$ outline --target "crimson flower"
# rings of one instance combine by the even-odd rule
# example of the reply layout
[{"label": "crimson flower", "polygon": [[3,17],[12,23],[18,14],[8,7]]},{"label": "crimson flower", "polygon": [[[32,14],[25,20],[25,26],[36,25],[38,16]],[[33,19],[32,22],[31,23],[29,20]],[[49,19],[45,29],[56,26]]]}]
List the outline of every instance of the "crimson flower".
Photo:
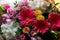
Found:
[{"label": "crimson flower", "polygon": [[18,18],[20,20],[22,21],[20,21],[22,25],[26,25],[30,22],[34,20],[34,11],[32,9],[28,8],[23,10],[19,13]]},{"label": "crimson flower", "polygon": [[35,29],[38,33],[39,32],[43,34],[48,30],[49,30],[50,24],[48,21],[44,20],[39,20],[35,21],[33,28],[34,26],[34,31]]},{"label": "crimson flower", "polygon": [[60,14],[54,13],[56,12],[51,12],[48,17],[48,21],[49,20],[51,24],[53,29],[57,27],[60,27]]}]

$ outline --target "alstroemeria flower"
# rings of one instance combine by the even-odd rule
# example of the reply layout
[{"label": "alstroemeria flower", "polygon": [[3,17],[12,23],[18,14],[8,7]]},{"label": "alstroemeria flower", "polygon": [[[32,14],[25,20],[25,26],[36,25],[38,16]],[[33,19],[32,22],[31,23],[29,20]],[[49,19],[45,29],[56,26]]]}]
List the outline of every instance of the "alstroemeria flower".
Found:
[{"label": "alstroemeria flower", "polygon": [[15,18],[16,14],[16,10],[11,8],[8,8],[7,11],[8,16],[11,18]]},{"label": "alstroemeria flower", "polygon": [[21,24],[25,25],[24,24],[26,25],[30,22],[34,20],[34,11],[32,9],[28,8],[26,9],[21,11],[18,16],[18,19],[21,20]]},{"label": "alstroemeria flower", "polygon": [[49,20],[52,26],[52,28],[59,27],[60,27],[60,14],[54,13],[56,12],[51,12],[48,17]]},{"label": "alstroemeria flower", "polygon": [[16,10],[21,10],[25,8],[28,8],[28,4],[27,0],[19,0],[18,5],[16,8]]},{"label": "alstroemeria flower", "polygon": [[7,14],[3,14],[2,17],[2,22],[4,23],[12,20],[10,18]]},{"label": "alstroemeria flower", "polygon": [[43,35],[48,29],[49,31],[50,23],[45,20],[36,20],[33,27],[34,27],[34,31],[35,30],[38,32],[42,33]]}]

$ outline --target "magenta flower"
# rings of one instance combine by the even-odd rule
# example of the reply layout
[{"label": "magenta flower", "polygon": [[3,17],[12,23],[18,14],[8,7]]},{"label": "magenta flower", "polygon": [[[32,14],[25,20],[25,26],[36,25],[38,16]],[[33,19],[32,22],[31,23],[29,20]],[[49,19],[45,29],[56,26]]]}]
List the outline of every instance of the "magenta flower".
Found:
[{"label": "magenta flower", "polygon": [[36,30],[36,31],[41,33],[44,34],[48,29],[49,31],[50,23],[45,20],[38,20],[36,21],[35,22],[33,28],[34,26],[34,30]]},{"label": "magenta flower", "polygon": [[21,11],[18,16],[18,19],[21,20],[21,24],[23,25],[27,25],[28,23],[34,20],[34,11],[32,9],[28,8],[26,9]]},{"label": "magenta flower", "polygon": [[4,6],[4,8],[6,11],[9,7],[10,9],[10,4],[9,6],[8,4]]},{"label": "magenta flower", "polygon": [[22,34],[18,37],[21,39],[21,38],[25,40],[26,38],[24,34]]},{"label": "magenta flower", "polygon": [[53,29],[57,27],[60,27],[60,14],[54,13],[56,12],[51,12],[48,17],[48,21],[49,20],[51,24]]}]

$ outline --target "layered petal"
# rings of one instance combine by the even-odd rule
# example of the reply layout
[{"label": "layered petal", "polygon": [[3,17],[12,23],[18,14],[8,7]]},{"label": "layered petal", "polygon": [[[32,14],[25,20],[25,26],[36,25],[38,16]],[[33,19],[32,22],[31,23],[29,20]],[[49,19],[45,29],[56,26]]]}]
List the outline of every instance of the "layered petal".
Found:
[{"label": "layered petal", "polygon": [[27,24],[32,21],[34,20],[34,11],[32,9],[28,8],[26,9],[21,11],[18,16],[18,19],[21,20],[21,24]]},{"label": "layered petal", "polygon": [[50,23],[45,20],[37,20],[34,24],[33,28],[34,26],[34,30],[38,31],[36,32],[45,33],[48,29],[49,31]]},{"label": "layered petal", "polygon": [[53,12],[51,12],[48,17],[48,19],[52,25],[52,26],[56,27],[54,26],[60,27],[60,14]]}]

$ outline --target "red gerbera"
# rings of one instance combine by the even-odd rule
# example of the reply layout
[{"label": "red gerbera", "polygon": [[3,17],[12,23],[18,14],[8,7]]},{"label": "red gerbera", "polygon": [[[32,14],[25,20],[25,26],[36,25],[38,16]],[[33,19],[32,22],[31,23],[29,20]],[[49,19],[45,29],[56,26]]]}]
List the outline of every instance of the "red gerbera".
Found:
[{"label": "red gerbera", "polygon": [[30,22],[34,20],[34,11],[32,9],[28,8],[23,10],[19,13],[18,19],[21,20],[21,24],[24,24],[22,25],[26,24],[25,25],[29,23]]},{"label": "red gerbera", "polygon": [[45,20],[39,20],[35,21],[33,28],[34,26],[34,30],[38,31],[36,32],[41,32],[43,34],[49,29],[50,25],[50,23]]},{"label": "red gerbera", "polygon": [[52,25],[52,27],[53,29],[57,27],[60,27],[60,14],[54,13],[56,12],[51,12],[48,17],[49,20]]}]

